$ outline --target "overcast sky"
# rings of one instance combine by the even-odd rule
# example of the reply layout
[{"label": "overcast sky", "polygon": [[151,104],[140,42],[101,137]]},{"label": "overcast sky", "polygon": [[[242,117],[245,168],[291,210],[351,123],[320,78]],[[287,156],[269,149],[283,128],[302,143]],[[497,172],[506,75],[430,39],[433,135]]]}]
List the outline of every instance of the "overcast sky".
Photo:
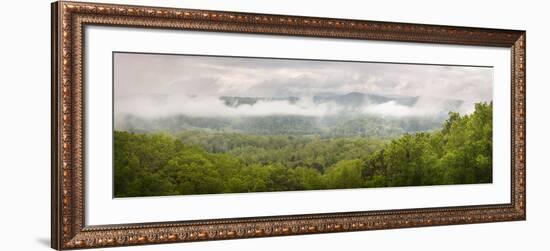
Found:
[{"label": "overcast sky", "polygon": [[492,89],[493,69],[485,67],[446,66],[352,62],[339,62],[304,60],[293,60],[223,57],[170,55],[115,53],[114,63],[115,69],[115,99],[129,99],[146,96],[161,97],[166,95],[205,96],[235,96],[266,97],[309,96],[325,93],[345,94],[351,92],[358,92],[395,95],[436,97],[474,101],[492,101]]}]

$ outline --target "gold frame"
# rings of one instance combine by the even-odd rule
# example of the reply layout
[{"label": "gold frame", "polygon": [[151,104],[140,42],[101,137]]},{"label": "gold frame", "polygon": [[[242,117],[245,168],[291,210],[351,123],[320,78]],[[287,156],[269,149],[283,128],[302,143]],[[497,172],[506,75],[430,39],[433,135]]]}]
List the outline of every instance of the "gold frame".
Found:
[{"label": "gold frame", "polygon": [[[525,146],[526,120],[525,108],[526,52],[525,31],[368,21],[306,17],[196,10],[71,2],[54,2],[52,6],[52,235],[51,247],[57,249],[86,248],[242,238],[399,228],[521,220],[526,219]],[[511,48],[511,63],[512,97],[511,114],[512,130],[511,203],[507,204],[356,212],[340,212],[321,214],[205,220],[96,226],[85,226],[84,177],[84,109],[83,77],[84,73],[83,32],[85,25],[100,25],[222,32],[229,32],[333,38],[491,46]]]}]

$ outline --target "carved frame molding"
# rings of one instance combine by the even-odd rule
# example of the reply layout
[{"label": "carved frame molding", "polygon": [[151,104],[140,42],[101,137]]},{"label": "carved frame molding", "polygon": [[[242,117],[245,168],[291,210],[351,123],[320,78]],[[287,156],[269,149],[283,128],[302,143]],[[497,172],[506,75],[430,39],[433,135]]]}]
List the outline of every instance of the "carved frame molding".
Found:
[{"label": "carved frame molding", "polygon": [[[54,2],[52,6],[52,226],[52,249],[69,249],[227,239],[383,229],[522,220],[526,219],[525,147],[526,119],[525,107],[526,63],[525,31],[369,21],[228,12],[72,2]],[[84,29],[86,25],[100,25],[168,29],[247,33],[350,39],[434,43],[506,47],[511,49],[512,137],[511,204],[354,212],[209,220],[94,226],[85,226],[84,173],[84,112],[83,65]]]}]

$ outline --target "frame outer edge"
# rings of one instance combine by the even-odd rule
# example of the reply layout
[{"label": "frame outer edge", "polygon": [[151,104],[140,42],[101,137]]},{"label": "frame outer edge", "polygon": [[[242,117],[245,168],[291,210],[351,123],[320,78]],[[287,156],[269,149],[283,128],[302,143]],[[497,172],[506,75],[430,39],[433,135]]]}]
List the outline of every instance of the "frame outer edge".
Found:
[{"label": "frame outer edge", "polygon": [[523,32],[519,40],[521,40],[522,46],[521,50],[523,54],[522,59],[523,66],[521,71],[522,75],[522,94],[523,100],[522,113],[521,117],[523,118],[523,129],[521,133],[523,134],[522,140],[523,146],[522,145],[523,151],[523,173],[522,177],[523,187],[523,216],[522,220],[527,221],[527,157],[526,151],[527,149],[527,90],[526,86],[527,78],[527,72],[526,68],[527,64],[527,48],[526,31]]},{"label": "frame outer edge", "polygon": [[515,154],[512,160],[513,170],[516,174],[518,179],[513,181],[519,183],[514,185],[513,190],[516,194],[513,199],[513,203],[519,220],[525,221],[527,216],[526,199],[526,138],[526,51],[526,31],[521,31],[512,47],[512,91],[512,112],[513,116],[512,120],[513,144],[513,154]]},{"label": "frame outer edge", "polygon": [[62,166],[60,164],[60,148],[59,139],[61,135],[59,130],[60,126],[60,115],[59,108],[60,110],[59,88],[60,84],[59,75],[60,68],[59,61],[60,42],[59,37],[59,24],[60,10],[61,10],[59,2],[53,2],[51,5],[51,235],[50,246],[54,249],[60,250],[62,246],[62,242],[60,239],[62,235],[61,208],[62,206],[60,198],[61,193],[60,180],[61,175],[60,174]]}]

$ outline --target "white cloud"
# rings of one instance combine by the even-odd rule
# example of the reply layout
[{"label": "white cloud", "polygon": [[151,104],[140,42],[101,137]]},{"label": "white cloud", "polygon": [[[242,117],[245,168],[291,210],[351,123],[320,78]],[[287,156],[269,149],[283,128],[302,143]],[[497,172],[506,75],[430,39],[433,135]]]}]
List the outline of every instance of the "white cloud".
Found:
[{"label": "white cloud", "polygon": [[332,102],[314,103],[312,97],[302,98],[296,102],[290,102],[286,100],[260,100],[253,104],[243,104],[236,106],[228,106],[220,98],[213,96],[205,96],[193,97],[177,95],[172,95],[156,99],[145,96],[138,98],[118,100],[115,109],[116,116],[131,114],[147,118],[154,118],[181,115],[196,117],[245,117],[256,116],[289,115],[319,117],[342,114],[346,113],[395,117],[415,117],[444,115],[450,111],[469,113],[473,111],[474,103],[463,103],[459,105],[451,104],[447,100],[431,98],[421,98],[412,106],[401,105],[395,101],[391,101],[379,104],[366,103],[358,107],[345,107]]},{"label": "white cloud", "polygon": [[398,117],[416,117],[433,116],[444,115],[451,111],[463,114],[468,114],[474,111],[474,103],[468,102],[463,102],[457,105],[452,103],[456,102],[437,98],[421,97],[411,106],[402,105],[394,101],[389,101],[384,103],[373,105],[363,106],[363,113],[381,116]]},{"label": "white cloud", "polygon": [[[310,97],[322,93],[343,94],[354,92],[399,96],[422,97],[412,106],[405,106],[393,101],[380,104],[360,107],[356,112],[388,116],[433,116],[434,114],[447,113],[450,108],[446,102],[450,99],[467,101],[459,108],[460,112],[472,112],[474,102],[492,101],[492,68],[484,67],[471,67],[403,64],[316,61],[310,60],[289,60],[225,57],[186,56],[115,53],[115,68],[114,84],[115,100],[115,114],[134,114],[149,117],[167,116],[177,114],[183,114],[191,116],[242,116],[287,115],[320,116],[349,112],[349,107],[342,107],[332,103],[315,104]],[[241,105],[237,107],[226,106],[218,96],[264,97],[301,97],[300,102],[294,104],[286,101],[260,101],[253,105]]]},{"label": "white cloud", "polygon": [[198,117],[227,117],[250,116],[287,115],[313,116],[317,117],[336,114],[342,111],[342,107],[332,103],[314,104],[311,98],[306,98],[294,103],[284,100],[264,101],[260,100],[253,105],[246,104],[242,104],[236,107],[228,106],[219,97],[209,96],[193,97],[174,95],[157,100],[146,97],[127,99],[123,99],[117,102],[115,109],[115,114],[119,115],[126,114],[132,114],[144,117],[162,117],[176,115],[184,115]]},{"label": "white cloud", "polygon": [[321,92],[329,92],[341,94],[352,91],[396,95],[417,96],[431,96],[472,101],[490,101],[492,97],[493,68],[485,67],[447,66],[356,62],[341,62],[302,60],[198,56],[139,54],[115,53],[115,97],[128,97],[147,94],[172,94],[212,96],[306,96]]}]

